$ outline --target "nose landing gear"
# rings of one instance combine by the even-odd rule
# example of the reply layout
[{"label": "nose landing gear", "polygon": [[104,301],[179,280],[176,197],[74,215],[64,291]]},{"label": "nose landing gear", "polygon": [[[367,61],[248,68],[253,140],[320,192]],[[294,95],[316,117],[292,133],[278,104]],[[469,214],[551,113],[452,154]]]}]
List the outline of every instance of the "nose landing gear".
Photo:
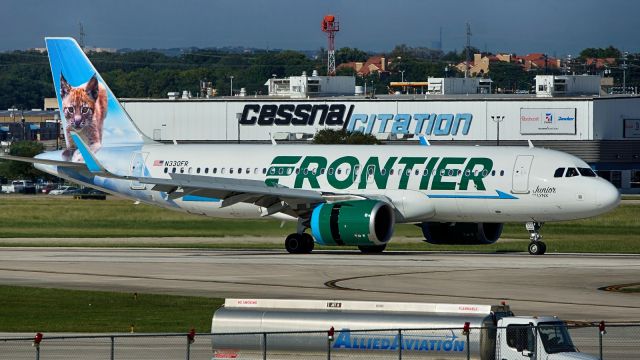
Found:
[{"label": "nose landing gear", "polygon": [[542,240],[542,235],[540,235],[540,230],[543,224],[539,222],[526,222],[526,228],[530,234],[530,243],[528,247],[528,250],[531,255],[543,255],[546,251],[546,244]]}]

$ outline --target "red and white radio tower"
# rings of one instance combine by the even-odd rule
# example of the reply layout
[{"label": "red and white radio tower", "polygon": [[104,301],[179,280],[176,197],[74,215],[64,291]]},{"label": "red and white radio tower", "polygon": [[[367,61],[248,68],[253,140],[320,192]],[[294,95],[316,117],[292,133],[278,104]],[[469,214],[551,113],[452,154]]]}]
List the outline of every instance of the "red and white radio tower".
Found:
[{"label": "red and white radio tower", "polygon": [[335,55],[335,34],[339,29],[339,24],[336,20],[336,16],[328,14],[330,15],[325,15],[322,21],[321,26],[323,32],[327,33],[328,39],[328,59],[327,76],[335,76],[336,72]]}]

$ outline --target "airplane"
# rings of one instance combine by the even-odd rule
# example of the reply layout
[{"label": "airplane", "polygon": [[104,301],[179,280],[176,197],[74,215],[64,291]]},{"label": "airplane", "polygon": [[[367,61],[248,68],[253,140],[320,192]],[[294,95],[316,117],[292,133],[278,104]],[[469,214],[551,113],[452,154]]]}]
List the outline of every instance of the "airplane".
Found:
[{"label": "airplane", "polygon": [[183,212],[222,218],[267,218],[297,222],[297,231],[285,238],[285,248],[290,253],[310,253],[315,245],[356,246],[364,253],[381,253],[391,239],[396,223],[410,223],[420,226],[426,242],[434,244],[492,244],[499,239],[505,222],[524,222],[530,238],[528,252],[533,255],[543,255],[547,249],[539,231],[544,223],[593,217],[614,209],[620,203],[620,194],[612,184],[596,175],[587,163],[572,155],[557,151],[530,146],[432,146],[423,138],[420,145],[351,145],[261,144],[161,144],[150,139],[138,129],[74,39],[70,38],[45,38],[65,136],[66,149],[39,154],[33,158],[7,156],[2,158],[34,163],[36,168],[69,181],[141,202]]}]

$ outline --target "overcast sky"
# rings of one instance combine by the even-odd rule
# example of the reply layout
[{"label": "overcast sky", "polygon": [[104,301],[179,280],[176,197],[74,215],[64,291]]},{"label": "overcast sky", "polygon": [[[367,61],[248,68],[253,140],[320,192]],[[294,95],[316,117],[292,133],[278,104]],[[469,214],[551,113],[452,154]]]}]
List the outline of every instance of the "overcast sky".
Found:
[{"label": "overcast sky", "polygon": [[520,53],[543,52],[553,55],[577,54],[584,47],[604,47],[610,45],[632,52],[640,52],[639,0],[397,0],[58,0],[0,0],[0,51],[44,47],[43,36],[78,36],[80,21],[84,25],[87,46],[114,48],[146,48],[246,46],[259,48],[316,49],[326,45],[326,38],[319,28],[324,13],[335,13],[339,18],[341,29],[336,38],[336,47],[354,47],[375,51],[387,51],[397,44],[431,47],[438,39],[440,26],[443,31],[443,47],[445,51],[464,48],[465,40],[465,22],[471,23],[473,46],[495,52],[503,51]]}]

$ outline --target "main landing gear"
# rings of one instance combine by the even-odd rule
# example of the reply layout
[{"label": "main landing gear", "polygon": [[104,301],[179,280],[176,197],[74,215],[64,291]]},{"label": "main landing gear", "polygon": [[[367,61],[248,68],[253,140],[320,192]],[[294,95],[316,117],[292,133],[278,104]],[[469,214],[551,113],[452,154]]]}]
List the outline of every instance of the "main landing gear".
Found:
[{"label": "main landing gear", "polygon": [[539,232],[543,224],[538,222],[526,222],[526,228],[530,234],[530,243],[528,247],[528,250],[531,255],[543,255],[546,251],[546,244],[542,241],[542,237]]},{"label": "main landing gear", "polygon": [[294,254],[306,254],[311,253],[314,247],[314,239],[310,234],[306,233],[295,233],[288,235],[285,241],[285,247],[288,252]]},{"label": "main landing gear", "polygon": [[315,242],[313,238],[310,234],[306,233],[307,226],[304,220],[300,219],[299,218],[297,226],[297,232],[292,234],[288,235],[285,241],[285,247],[288,252],[294,254],[306,254],[311,253],[314,248]]}]

